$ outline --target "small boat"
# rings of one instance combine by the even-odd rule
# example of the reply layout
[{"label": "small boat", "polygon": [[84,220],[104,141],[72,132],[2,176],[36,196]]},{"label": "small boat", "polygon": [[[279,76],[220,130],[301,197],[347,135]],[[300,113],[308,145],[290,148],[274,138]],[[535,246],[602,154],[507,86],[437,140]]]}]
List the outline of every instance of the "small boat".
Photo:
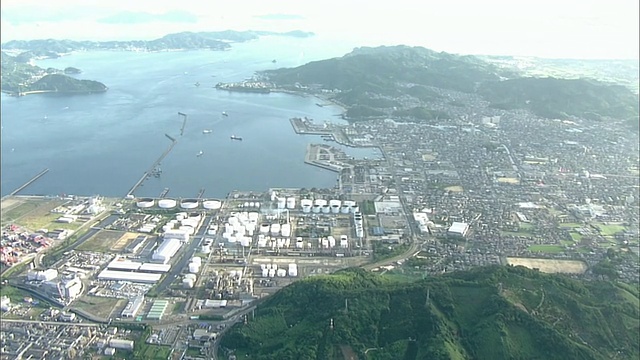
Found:
[{"label": "small boat", "polygon": [[199,157],[201,157],[204,153],[202,150],[198,152],[196,156]]},{"label": "small boat", "polygon": [[230,140],[235,140],[242,141],[242,138],[234,135],[233,134],[230,138],[232,139]]},{"label": "small boat", "polygon": [[196,87],[199,87],[200,85],[199,81],[198,83],[197,81],[195,84]]},{"label": "small boat", "polygon": [[228,116],[228,115],[224,110],[222,113],[223,116]]},{"label": "small boat", "polygon": [[208,134],[212,133],[212,130],[208,129],[204,129],[206,130],[203,130],[203,134]]},{"label": "small boat", "polygon": [[277,62],[274,58],[272,61],[272,63],[276,63]]}]

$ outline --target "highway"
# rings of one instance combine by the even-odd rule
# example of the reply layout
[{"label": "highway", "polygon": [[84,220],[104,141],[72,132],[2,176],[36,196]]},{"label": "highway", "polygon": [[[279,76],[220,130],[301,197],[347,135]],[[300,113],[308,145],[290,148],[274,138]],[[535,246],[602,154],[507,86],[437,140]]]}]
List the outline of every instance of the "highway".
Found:
[{"label": "highway", "polygon": [[102,326],[102,324],[90,323],[85,323],[65,322],[45,321],[29,320],[11,319],[7,319],[3,318],[2,321],[4,323],[21,323],[38,324],[53,325],[66,326],[89,327],[97,327]]},{"label": "highway", "polygon": [[171,269],[163,279],[156,285],[156,293],[160,294],[164,292],[179,275],[186,266],[194,254],[210,224],[212,220],[212,216],[209,215],[204,218],[202,225],[195,235],[191,237],[191,241],[187,246],[182,248],[177,254],[178,258],[171,267]]}]

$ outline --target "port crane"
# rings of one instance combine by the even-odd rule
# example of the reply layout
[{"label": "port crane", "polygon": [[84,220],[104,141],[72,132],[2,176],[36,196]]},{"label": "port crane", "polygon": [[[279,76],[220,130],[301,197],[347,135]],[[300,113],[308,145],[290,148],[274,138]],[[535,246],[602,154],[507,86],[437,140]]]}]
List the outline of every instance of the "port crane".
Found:
[{"label": "port crane", "polygon": [[178,116],[184,117],[183,118],[183,123],[181,129],[180,135],[182,136],[183,135],[187,120],[187,115],[185,113],[179,112],[178,111]]}]

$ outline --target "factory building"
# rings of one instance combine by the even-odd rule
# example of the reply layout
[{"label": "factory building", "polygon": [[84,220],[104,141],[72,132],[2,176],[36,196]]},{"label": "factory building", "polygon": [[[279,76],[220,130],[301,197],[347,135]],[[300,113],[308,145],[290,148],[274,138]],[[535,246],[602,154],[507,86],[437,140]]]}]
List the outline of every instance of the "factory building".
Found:
[{"label": "factory building", "polygon": [[[152,258],[153,260],[161,262],[165,264],[170,260],[173,255],[178,251],[182,244],[181,240],[177,238],[166,238],[166,236],[164,240],[157,250],[153,252]],[[184,234],[186,235],[188,239],[188,235]]]},{"label": "factory building", "polygon": [[449,236],[462,237],[466,236],[468,232],[469,228],[469,224],[461,222],[454,222],[448,230],[447,233]]},{"label": "factory building", "polygon": [[48,269],[44,270],[30,270],[27,274],[27,279],[30,281],[50,281],[54,279],[58,276],[58,271],[55,269]]},{"label": "factory building", "polygon": [[140,309],[142,306],[144,302],[144,296],[138,296],[131,299],[130,299],[125,308],[120,315],[124,318],[131,318],[135,317],[137,313]]},{"label": "factory building", "polygon": [[136,239],[125,247],[125,252],[128,253],[136,253],[141,249],[145,242],[148,236],[142,235],[136,237]]},{"label": "factory building", "polygon": [[147,315],[147,319],[160,320],[161,320],[168,306],[168,301],[166,300],[156,300],[153,304]]},{"label": "factory building", "polygon": [[127,281],[135,282],[140,283],[155,283],[160,280],[163,274],[153,273],[139,273],[120,271],[104,270],[96,277],[100,280]]},{"label": "factory building", "polygon": [[183,242],[187,242],[189,239],[189,232],[179,229],[171,229],[163,233],[163,239],[167,240],[168,239],[177,239]]},{"label": "factory building", "polygon": [[113,348],[118,349],[132,350],[134,347],[134,341],[130,340],[122,339],[111,339],[109,342],[109,346]]}]

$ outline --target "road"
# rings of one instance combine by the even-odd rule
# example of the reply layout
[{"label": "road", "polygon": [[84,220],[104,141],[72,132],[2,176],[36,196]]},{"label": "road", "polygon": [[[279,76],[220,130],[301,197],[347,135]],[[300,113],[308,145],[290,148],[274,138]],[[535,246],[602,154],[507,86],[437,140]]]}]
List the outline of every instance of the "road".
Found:
[{"label": "road", "polygon": [[37,324],[54,325],[67,326],[90,327],[97,327],[102,326],[102,324],[90,323],[85,323],[63,322],[45,321],[29,320],[11,319],[7,319],[3,318],[2,321],[4,323],[22,323]]},{"label": "road", "polygon": [[172,266],[170,272],[156,285],[156,293],[159,294],[163,293],[173,282],[177,278],[196,252],[196,250],[200,243],[212,220],[212,216],[208,215],[203,221],[202,225],[194,236],[192,236],[189,245],[185,248],[181,249],[177,255],[178,259]]}]

